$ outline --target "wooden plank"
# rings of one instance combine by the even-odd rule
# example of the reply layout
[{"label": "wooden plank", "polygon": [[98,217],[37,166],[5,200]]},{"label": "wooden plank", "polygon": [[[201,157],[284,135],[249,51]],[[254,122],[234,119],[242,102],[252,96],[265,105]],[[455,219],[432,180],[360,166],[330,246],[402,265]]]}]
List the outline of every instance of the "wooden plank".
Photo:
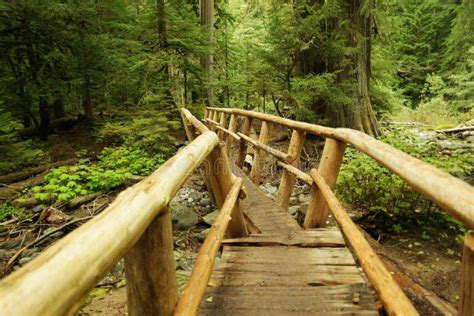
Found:
[{"label": "wooden plank", "polygon": [[137,243],[129,250],[125,256],[125,270],[127,285],[128,314],[133,316],[148,315],[161,315],[165,316],[172,315],[176,302],[176,295],[177,289],[176,285],[175,262],[173,247],[173,235],[171,219],[171,213],[168,209],[158,215],[149,226]]},{"label": "wooden plank", "polygon": [[349,244],[353,250],[366,274],[382,301],[389,314],[394,315],[418,315],[418,313],[404,293],[400,288],[375,252],[370,246],[335,196],[326,182],[316,169],[312,169],[310,173],[330,208],[335,218],[342,230]]},{"label": "wooden plank", "polygon": [[298,223],[284,210],[277,204],[267,196],[247,177],[243,171],[234,165],[234,173],[243,179],[248,195],[246,199],[241,202],[242,209],[248,219],[259,231],[263,233],[286,234],[290,231],[298,231],[302,230]]},{"label": "wooden plank", "polygon": [[464,242],[464,246],[462,267],[461,290],[459,310],[459,315],[464,316],[470,316],[474,315],[474,234],[471,230],[466,236]]},{"label": "wooden plank", "polygon": [[[284,210],[288,210],[290,196],[294,186],[295,181],[295,177],[292,173],[285,169],[282,174],[282,176],[279,187],[277,195],[277,202]],[[299,130],[293,130],[288,150],[288,154],[294,159],[290,164],[298,168],[300,156],[304,144],[306,132]]]},{"label": "wooden plank", "polygon": [[[216,125],[216,128],[219,130],[218,133],[219,138],[222,140],[224,139],[224,132],[225,131],[221,130],[226,128],[227,118],[227,113],[222,112],[220,118],[219,125]],[[221,127],[221,129],[218,128]]]},{"label": "wooden plank", "polygon": [[243,238],[227,239],[223,240],[223,244],[228,245],[283,245],[290,246],[313,247],[341,247],[345,246],[345,242],[340,231],[336,228],[332,229],[320,229],[312,231],[289,232],[288,234],[252,234],[248,237]]},{"label": "wooden plank", "polygon": [[[174,315],[195,315],[197,311],[207,286],[215,260],[216,255],[218,251],[226,229],[231,219],[231,214],[240,192],[242,185],[242,179],[237,178],[227,195],[225,201],[214,222],[206,238],[197,255],[190,279],[184,290],[182,295],[179,300],[174,311]],[[155,280],[154,284],[162,286],[160,280]],[[145,313],[141,315],[154,315],[158,313]],[[171,237],[171,245],[172,243],[172,235]],[[173,294],[175,296],[176,289]],[[172,306],[174,309],[174,301]],[[174,277],[174,269],[173,276]]]},{"label": "wooden plank", "polygon": [[356,284],[342,285],[326,287],[295,287],[291,288],[281,287],[248,286],[244,287],[228,287],[208,288],[200,310],[200,315],[296,315],[379,315],[374,303],[374,293],[364,284],[358,283]]},{"label": "wooden plank", "polygon": [[271,264],[282,265],[295,266],[303,264],[320,265],[356,265],[353,257],[350,251],[346,248],[336,248],[330,247],[312,248],[290,247],[281,246],[277,247],[268,246],[256,247],[225,246],[222,258],[222,263],[251,264],[262,264],[273,265]]},{"label": "wooden plank", "polygon": [[[325,145],[319,166],[318,171],[332,190],[334,189],[342,162],[346,145],[344,143],[331,139],[327,139]],[[304,222],[303,226],[304,228],[325,227],[329,213],[329,209],[323,196],[319,189],[316,187],[313,189]]]}]

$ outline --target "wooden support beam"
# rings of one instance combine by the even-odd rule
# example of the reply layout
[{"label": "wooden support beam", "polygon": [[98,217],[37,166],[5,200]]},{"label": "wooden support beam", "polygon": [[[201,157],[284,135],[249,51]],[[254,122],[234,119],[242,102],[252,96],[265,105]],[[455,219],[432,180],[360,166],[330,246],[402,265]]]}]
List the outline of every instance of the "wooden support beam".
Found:
[{"label": "wooden support beam", "polygon": [[64,315],[86,295],[89,290],[99,282],[107,271],[112,268],[139,239],[157,215],[164,210],[178,190],[218,143],[218,139],[215,133],[207,132],[197,138],[165,163],[149,177],[119,194],[115,201],[99,215],[59,240],[29,263],[0,281],[0,310],[3,315]]},{"label": "wooden support beam", "polygon": [[461,289],[460,302],[458,314],[461,316],[470,316],[474,315],[474,232],[470,231],[472,232],[468,232],[464,240],[464,246],[462,266],[461,277]]},{"label": "wooden support beam", "polygon": [[288,162],[293,160],[293,158],[289,155],[273,148],[267,145],[263,144],[258,141],[251,138],[241,133],[238,133],[238,135],[253,146],[259,149],[263,150],[268,153],[283,161]]},{"label": "wooden support beam", "polygon": [[[239,153],[238,158],[236,163],[239,168],[242,168],[245,160],[245,158],[247,151],[247,141],[246,143],[243,139],[240,141],[239,148]],[[241,134],[248,136],[249,136],[251,130],[252,124],[252,118],[245,116],[244,118],[244,122],[242,126],[242,129]]]},{"label": "wooden support beam", "polygon": [[214,111],[213,115],[210,119],[216,122],[217,122],[219,117],[219,113],[218,111]]},{"label": "wooden support beam", "polygon": [[315,169],[311,169],[310,174],[323,196],[326,200],[335,218],[364,271],[380,298],[389,315],[398,315],[403,316],[414,315],[418,315],[418,313],[404,293],[400,288],[382,262],[353,222],[346,211],[342,206],[321,174]]},{"label": "wooden support beam", "polygon": [[[227,118],[227,113],[223,112],[222,111],[220,118],[219,125],[216,126],[217,129],[219,126],[224,129],[226,128]],[[218,134],[220,140],[224,140],[224,131],[220,130],[219,129]]]},{"label": "wooden support beam", "polygon": [[[218,208],[221,208],[224,202],[225,197],[231,188],[236,178],[232,171],[231,167],[224,144],[221,144],[210,153],[206,162],[206,172],[210,177],[212,191],[216,199],[216,204]],[[245,224],[244,216],[240,207],[239,201],[236,202],[232,215],[232,220],[227,229],[228,236],[239,237],[247,236],[249,234]]]},{"label": "wooden support beam", "polygon": [[[343,143],[333,139],[326,139],[325,146],[321,158],[318,170],[330,187],[332,189],[334,189],[336,184],[337,178],[343,158],[346,145]],[[329,213],[329,209],[321,192],[317,189],[312,192],[303,226],[306,228],[325,227],[327,219]]]},{"label": "wooden support beam", "polygon": [[[238,136],[235,132],[236,132],[238,120],[238,116],[236,114],[232,114],[230,120],[229,125],[229,129],[228,127],[229,132],[234,134]],[[230,155],[231,153],[232,146],[234,139],[240,141],[240,135],[238,139],[234,137],[228,137],[226,140],[226,146],[227,154]]]},{"label": "wooden support beam", "polygon": [[[255,153],[252,167],[251,171],[249,175],[250,180],[258,186],[259,185],[261,173],[264,167],[266,158],[266,152],[257,147]],[[266,122],[262,122],[262,125],[259,136],[259,143],[265,145],[267,144],[270,138],[272,126],[271,124]]]},{"label": "wooden support beam", "polygon": [[172,315],[176,302],[176,293],[177,289],[176,285],[175,262],[173,248],[173,236],[171,218],[171,213],[167,208],[156,217],[143,234],[136,244],[129,250],[125,256],[125,270],[127,285],[128,315],[134,316],[147,315],[161,315],[165,316]]},{"label": "wooden support beam", "polygon": [[216,256],[222,242],[225,232],[230,221],[234,206],[238,200],[239,195],[243,182],[241,178],[237,178],[227,195],[225,201],[208,233],[208,234],[196,257],[196,262],[193,268],[191,276],[176,306],[174,315],[180,315],[185,316],[192,315],[196,315],[203,296],[206,290],[209,281]]},{"label": "wooden support beam", "polygon": [[310,186],[312,186],[314,182],[312,178],[310,176],[299,169],[291,165],[283,163],[284,162],[278,162],[278,164],[284,168],[287,171],[294,175],[297,179],[301,180]]},{"label": "wooden support beam", "polygon": [[[280,184],[277,195],[277,202],[286,210],[288,209],[290,196],[293,189],[295,180],[295,176],[290,172],[285,169],[283,172]],[[293,130],[288,150],[288,155],[294,158],[290,164],[298,168],[300,156],[305,140],[306,132],[299,130]]]},{"label": "wooden support beam", "polygon": [[214,120],[210,119],[206,119],[204,120],[212,125],[217,126],[221,125],[220,124],[220,123]]},{"label": "wooden support beam", "polygon": [[[240,141],[241,137],[235,133],[227,129],[222,127],[219,125],[216,126],[219,131],[221,131],[229,136],[231,136],[226,139],[229,140],[231,138],[235,139],[239,141]],[[227,144],[227,140],[226,143]],[[227,149],[227,145],[226,146]]]}]

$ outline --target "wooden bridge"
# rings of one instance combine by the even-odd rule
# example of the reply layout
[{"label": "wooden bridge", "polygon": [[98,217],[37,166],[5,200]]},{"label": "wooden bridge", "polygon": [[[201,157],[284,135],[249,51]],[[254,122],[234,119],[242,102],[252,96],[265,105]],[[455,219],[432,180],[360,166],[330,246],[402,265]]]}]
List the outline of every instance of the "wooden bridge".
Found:
[{"label": "wooden bridge", "polygon": [[[127,285],[129,315],[302,315],[309,314],[332,315],[376,315],[385,311],[392,315],[418,315],[417,311],[364,238],[333,193],[346,144],[351,145],[379,162],[464,224],[469,229],[474,229],[474,189],[465,183],[392,147],[354,130],[329,128],[238,109],[208,108],[202,123],[186,109],[181,110],[185,130],[190,143],[145,180],[121,193],[113,203],[97,217],[74,231],[49,248],[33,261],[0,282],[0,315],[61,315],[77,313],[86,294],[120,258],[125,257]],[[199,252],[189,281],[181,297],[177,298],[173,242],[169,202],[191,174],[199,169],[220,210]],[[474,316],[474,235],[471,231],[465,238],[459,315]],[[286,212],[296,178],[313,188],[303,228]],[[319,166],[306,173],[298,169],[299,158],[307,132],[327,139]],[[283,171],[276,199],[272,200],[259,190],[260,177],[267,155],[276,156]],[[280,125],[293,130],[287,153],[268,146],[271,130],[273,125]],[[248,146],[253,146],[255,154],[252,168],[248,176],[241,169]],[[258,140],[249,137],[252,122],[262,121]],[[338,228],[324,228],[330,211],[338,223]],[[222,253],[220,262],[215,265],[215,258],[221,248]]]}]

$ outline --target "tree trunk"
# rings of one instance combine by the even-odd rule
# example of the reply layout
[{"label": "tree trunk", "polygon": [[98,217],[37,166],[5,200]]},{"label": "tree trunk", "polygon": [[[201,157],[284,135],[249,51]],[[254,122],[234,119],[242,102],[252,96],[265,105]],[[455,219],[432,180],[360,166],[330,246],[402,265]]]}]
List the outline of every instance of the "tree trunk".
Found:
[{"label": "tree trunk", "polygon": [[86,73],[85,78],[84,89],[83,93],[84,93],[82,102],[83,112],[84,110],[84,115],[86,119],[91,120],[93,119],[92,102],[90,87],[91,84],[89,76]]},{"label": "tree trunk", "polygon": [[[209,48],[213,48],[213,24],[214,4],[214,0],[201,0],[201,24],[204,35],[207,37]],[[214,98],[212,89],[210,85],[212,81],[213,55],[210,51],[204,53],[201,57],[201,66],[205,71],[207,79],[206,81],[205,93],[203,93],[205,100],[207,106],[214,106]]]},{"label": "tree trunk", "polygon": [[[349,5],[351,21],[353,25],[351,35],[351,44],[356,50],[356,56],[354,56],[354,68],[356,72],[356,77],[357,83],[354,94],[354,116],[353,127],[370,135],[375,137],[379,135],[379,127],[372,108],[369,92],[369,87],[371,72],[371,38],[372,18],[370,13],[362,12],[363,0],[351,0]],[[365,0],[371,2],[367,5],[373,6],[372,0]]]},{"label": "tree trunk", "polygon": [[39,108],[40,124],[39,135],[42,140],[47,140],[49,131],[50,120],[49,105],[46,98],[44,97],[40,97],[39,102]]},{"label": "tree trunk", "polygon": [[53,113],[54,119],[59,119],[65,116],[64,103],[62,99],[56,99],[53,103]]},{"label": "tree trunk", "polygon": [[[157,0],[157,25],[159,40],[159,46],[162,51],[167,52],[168,48],[167,36],[166,19],[166,9],[164,0]],[[168,63],[165,63],[163,67],[164,79],[165,90],[164,91],[168,104],[175,104],[174,99],[170,87],[170,72]]]}]

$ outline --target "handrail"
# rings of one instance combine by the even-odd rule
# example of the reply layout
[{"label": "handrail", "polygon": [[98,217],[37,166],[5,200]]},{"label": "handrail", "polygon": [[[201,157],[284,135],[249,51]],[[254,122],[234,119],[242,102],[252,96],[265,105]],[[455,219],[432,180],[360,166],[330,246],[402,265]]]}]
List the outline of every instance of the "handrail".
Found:
[{"label": "handrail", "polygon": [[0,281],[0,314],[5,315],[63,315],[68,313],[101,278],[137,241],[153,220],[165,207],[190,175],[218,144],[218,136],[212,132],[205,132],[163,165],[158,170],[141,182],[119,194],[115,201],[98,216],[61,239],[24,267]]},{"label": "handrail", "polygon": [[257,112],[239,109],[223,108],[207,108],[210,111],[230,113],[285,126],[297,130],[350,144],[360,151],[368,155],[399,176],[418,192],[426,196],[443,209],[463,223],[470,229],[474,229],[474,188],[461,180],[395,148],[359,131],[345,128],[332,128],[301,122]]},{"label": "handrail", "polygon": [[220,247],[227,227],[231,219],[232,211],[239,196],[243,181],[241,178],[237,178],[227,196],[224,203],[207,235],[207,236],[200,249],[196,258],[196,262],[193,268],[191,276],[175,308],[174,315],[196,315],[203,296],[207,287],[215,260],[216,255]]},{"label": "handrail", "polygon": [[324,179],[316,169],[311,169],[310,174],[318,188],[322,193],[343,233],[358,259],[369,280],[374,287],[389,315],[399,315],[403,316],[419,314],[395,281],[378,256],[369,244],[340,203]]}]

